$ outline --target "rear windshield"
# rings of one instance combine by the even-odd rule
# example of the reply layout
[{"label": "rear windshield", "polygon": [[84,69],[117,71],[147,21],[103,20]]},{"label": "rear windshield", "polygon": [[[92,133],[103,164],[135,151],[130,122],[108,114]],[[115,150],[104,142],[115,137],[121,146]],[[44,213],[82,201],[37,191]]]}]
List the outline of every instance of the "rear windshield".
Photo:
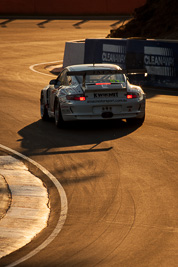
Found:
[{"label": "rear windshield", "polygon": [[[118,83],[125,83],[125,78],[123,74],[108,74],[110,75],[106,74],[108,75],[86,75],[85,82],[85,84],[99,84],[104,83],[102,84],[107,83],[111,84]],[[75,76],[75,77],[80,84],[83,83],[83,76]]]}]

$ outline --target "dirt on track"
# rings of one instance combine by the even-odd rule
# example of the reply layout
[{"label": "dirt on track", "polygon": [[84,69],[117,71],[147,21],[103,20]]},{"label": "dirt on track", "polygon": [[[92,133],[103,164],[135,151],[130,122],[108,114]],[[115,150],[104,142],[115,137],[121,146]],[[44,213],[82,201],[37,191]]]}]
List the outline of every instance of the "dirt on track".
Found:
[{"label": "dirt on track", "polygon": [[173,39],[178,40],[178,6],[176,0],[147,0],[145,5],[138,8],[134,10],[133,18],[126,24],[121,26],[117,29],[111,31],[108,37],[113,38],[129,38],[133,37],[146,38],[169,39]]}]

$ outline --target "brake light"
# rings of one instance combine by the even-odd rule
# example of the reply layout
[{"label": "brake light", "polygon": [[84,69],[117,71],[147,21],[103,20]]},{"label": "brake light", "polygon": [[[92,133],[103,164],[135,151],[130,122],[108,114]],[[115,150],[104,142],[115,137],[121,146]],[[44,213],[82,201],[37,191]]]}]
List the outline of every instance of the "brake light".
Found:
[{"label": "brake light", "polygon": [[85,96],[77,95],[67,95],[66,98],[68,100],[83,101],[87,100],[86,99],[86,97]]},{"label": "brake light", "polygon": [[97,83],[94,85],[111,85],[111,83]]},{"label": "brake light", "polygon": [[79,96],[81,97],[75,97],[74,100],[83,101],[85,101],[87,99],[83,96]]},{"label": "brake light", "polygon": [[135,94],[127,94],[127,99],[131,99],[139,97]]}]

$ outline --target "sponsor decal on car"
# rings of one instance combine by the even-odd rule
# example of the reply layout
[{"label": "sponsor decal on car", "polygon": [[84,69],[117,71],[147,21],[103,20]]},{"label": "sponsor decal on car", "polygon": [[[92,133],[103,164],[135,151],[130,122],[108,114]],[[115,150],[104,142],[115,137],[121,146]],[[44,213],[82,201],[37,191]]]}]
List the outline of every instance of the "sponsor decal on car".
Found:
[{"label": "sponsor decal on car", "polygon": [[118,97],[118,93],[116,92],[114,93],[94,93],[94,98],[107,97],[105,98],[110,97]]},{"label": "sponsor decal on car", "polygon": [[88,100],[87,103],[116,103],[123,102],[127,102],[127,100],[125,99],[97,99],[93,100]]}]

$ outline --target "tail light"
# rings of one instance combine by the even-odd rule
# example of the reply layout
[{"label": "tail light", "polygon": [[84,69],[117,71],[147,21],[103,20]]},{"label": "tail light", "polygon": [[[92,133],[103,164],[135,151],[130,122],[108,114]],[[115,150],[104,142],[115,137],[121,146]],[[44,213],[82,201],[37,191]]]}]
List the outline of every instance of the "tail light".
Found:
[{"label": "tail light", "polygon": [[86,99],[86,97],[82,95],[67,95],[66,98],[68,100],[82,101],[85,101]]},{"label": "tail light", "polygon": [[94,85],[111,85],[111,83],[97,83]]},{"label": "tail light", "polygon": [[138,97],[138,95],[133,93],[131,94],[127,94],[127,99],[139,98]]}]

